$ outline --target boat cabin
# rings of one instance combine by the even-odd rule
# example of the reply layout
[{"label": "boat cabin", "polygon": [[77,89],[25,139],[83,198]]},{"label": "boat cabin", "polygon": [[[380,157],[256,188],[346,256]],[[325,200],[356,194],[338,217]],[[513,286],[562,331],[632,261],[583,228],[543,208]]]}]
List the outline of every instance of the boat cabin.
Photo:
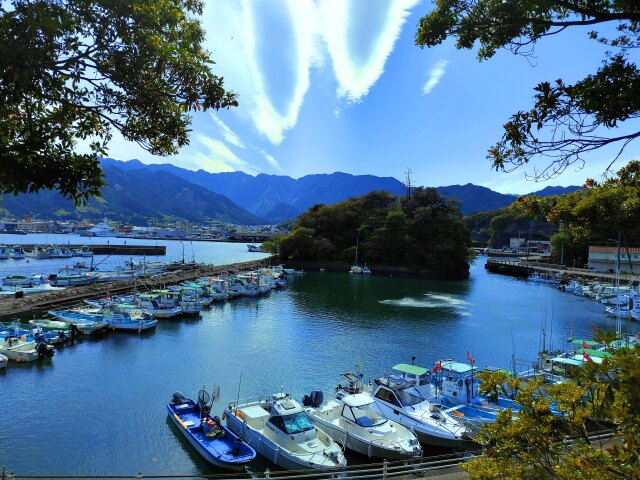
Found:
[{"label": "boat cabin", "polygon": [[407,406],[417,405],[426,399],[415,386],[409,382],[405,381],[401,376],[391,374],[381,378],[377,378],[374,382],[378,385],[374,392],[373,397],[377,400],[382,402],[388,406],[392,407],[397,407],[401,409]]},{"label": "boat cabin", "polygon": [[432,375],[432,383],[436,388],[438,393],[457,402],[469,404],[473,403],[479,394],[479,382],[475,373],[477,369],[471,365],[459,362],[451,361],[442,361],[438,364],[441,366],[436,374]]},{"label": "boat cabin", "polygon": [[392,367],[394,371],[398,373],[404,380],[412,384],[425,396],[429,396],[431,393],[431,385],[432,381],[431,376],[431,372],[429,369],[416,365],[402,364],[398,364]]},{"label": "boat cabin", "polygon": [[362,393],[347,395],[341,398],[343,405],[341,415],[342,419],[348,422],[352,422],[363,427],[373,427],[381,425],[388,421],[383,414],[370,395]]}]

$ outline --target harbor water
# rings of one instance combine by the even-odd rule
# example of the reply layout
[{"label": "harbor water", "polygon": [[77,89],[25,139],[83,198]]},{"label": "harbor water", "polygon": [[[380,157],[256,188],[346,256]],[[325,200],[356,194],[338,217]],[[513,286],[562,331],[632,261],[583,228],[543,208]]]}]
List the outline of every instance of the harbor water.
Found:
[{"label": "harbor water", "polygon": [[[168,420],[165,406],[175,390],[193,398],[203,386],[210,392],[215,384],[221,387],[221,401],[213,405],[213,413],[219,415],[230,400],[284,391],[299,399],[312,390],[322,390],[329,398],[342,373],[359,366],[367,379],[415,356],[417,365],[430,366],[438,359],[451,358],[466,361],[468,351],[480,368],[486,365],[509,368],[513,356],[533,362],[540,347],[543,330],[547,347],[564,348],[568,336],[591,338],[593,327],[614,328],[614,321],[603,316],[603,306],[593,301],[519,279],[487,273],[484,268],[485,259],[480,256],[472,266],[469,280],[444,281],[314,272],[289,277],[288,286],[261,298],[232,300],[205,310],[199,318],[160,321],[155,332],[140,334],[115,333],[99,339],[86,339],[57,351],[52,360],[30,364],[10,364],[6,372],[0,372],[0,389],[3,407],[0,411],[0,464],[21,475],[130,475],[140,471],[146,475],[170,475],[220,473],[203,461]],[[206,261],[217,264],[249,259],[245,244],[205,244],[211,255]],[[182,245],[167,245],[172,255],[181,254]],[[194,242],[195,261],[201,261],[199,247]],[[227,256],[220,262],[213,258],[222,251]],[[236,246],[238,254],[225,251]],[[253,468],[264,469],[264,461]]]}]

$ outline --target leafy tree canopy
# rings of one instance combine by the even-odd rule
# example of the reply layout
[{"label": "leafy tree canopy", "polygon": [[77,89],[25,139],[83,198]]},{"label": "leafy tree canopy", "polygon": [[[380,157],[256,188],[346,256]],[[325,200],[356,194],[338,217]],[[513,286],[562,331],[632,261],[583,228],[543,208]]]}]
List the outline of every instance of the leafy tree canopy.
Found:
[{"label": "leafy tree canopy", "polygon": [[[586,362],[574,382],[545,386],[543,395],[541,379],[518,385],[516,401],[522,408],[515,419],[510,409],[501,412],[495,423],[484,426],[477,439],[484,448],[484,455],[468,462],[464,466],[471,479],[579,479],[640,478],[640,345],[633,348],[608,349],[614,354],[600,364]],[[590,432],[597,431],[606,425],[614,425],[615,440],[603,446],[590,436]],[[597,340],[605,343],[613,337],[598,331]],[[487,391],[504,389],[499,384],[500,378],[487,387]],[[553,401],[555,408],[564,412],[562,418],[551,413],[550,406]]]},{"label": "leafy tree canopy", "polygon": [[[224,90],[222,78],[212,74],[210,54],[203,49],[204,32],[196,16],[202,15],[203,3],[199,0],[13,0],[0,3],[0,158],[4,165],[0,172],[0,193],[15,193],[55,189],[79,203],[98,194],[104,182],[96,156],[103,155],[115,128],[128,140],[134,141],[153,154],[166,155],[175,153],[188,142],[190,111],[237,106],[235,94]],[[90,143],[90,153],[82,154],[77,151],[78,141]]]},{"label": "leafy tree canopy", "polygon": [[[434,0],[435,9],[421,19],[415,39],[417,45],[430,47],[441,43],[450,37],[455,38],[457,48],[470,49],[479,44],[478,59],[489,59],[500,49],[505,48],[516,54],[531,55],[537,40],[556,34],[571,26],[593,26],[616,32],[613,36],[602,35],[596,31],[590,31],[589,37],[610,47],[600,69],[572,85],[560,80],[543,82],[535,87],[534,104],[530,110],[517,112],[505,123],[503,138],[489,150],[489,158],[496,170],[511,171],[527,163],[534,158],[546,158],[548,162],[542,170],[534,173],[536,179],[554,178],[572,164],[582,165],[586,153],[613,143],[620,147],[618,157],[628,143],[640,136],[640,127],[637,121],[640,114],[640,71],[629,53],[640,46],[640,3],[636,0],[530,0],[514,1],[492,0]],[[615,130],[624,124],[626,128],[623,134]]]},{"label": "leafy tree canopy", "polygon": [[295,223],[292,233],[280,240],[281,257],[299,260],[353,262],[358,248],[358,262],[407,268],[411,270],[426,268],[443,276],[463,277],[468,275],[468,262],[470,238],[456,202],[441,197],[434,188],[418,188],[412,190],[410,197],[399,199],[387,192],[374,192],[331,205],[316,205],[299,216]]}]

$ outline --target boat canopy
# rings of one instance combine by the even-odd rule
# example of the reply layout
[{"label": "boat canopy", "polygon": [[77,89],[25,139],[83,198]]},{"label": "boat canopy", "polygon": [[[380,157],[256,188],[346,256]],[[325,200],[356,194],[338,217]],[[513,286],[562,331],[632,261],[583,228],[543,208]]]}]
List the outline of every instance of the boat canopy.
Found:
[{"label": "boat canopy", "polygon": [[418,376],[424,375],[426,373],[430,371],[426,368],[415,365],[403,364],[398,364],[393,367],[393,369],[404,373],[411,374]]},{"label": "boat canopy", "polygon": [[[589,360],[585,360],[583,354],[579,354],[572,357],[575,359],[582,362],[583,363],[585,363]],[[601,364],[603,362],[603,358],[593,356],[595,357],[589,357],[592,359],[589,361],[592,361],[597,364]]]},{"label": "boat canopy", "polygon": [[591,340],[573,339],[571,339],[571,344],[580,345],[586,344],[587,345],[591,347],[599,345],[599,343],[595,341]]},{"label": "boat canopy", "polygon": [[612,356],[611,353],[602,350],[588,349],[587,349],[582,348],[577,350],[577,353],[582,354],[586,353],[590,356],[592,356],[604,358],[609,358]]},{"label": "boat canopy", "polygon": [[374,402],[373,398],[367,394],[360,393],[356,394],[348,395],[342,398],[342,401],[347,405],[351,407],[358,407],[370,404]]},{"label": "boat canopy", "polygon": [[582,366],[584,362],[581,360],[583,355],[579,355],[580,359],[572,358],[560,357],[555,357],[551,359],[551,362],[569,365],[578,366]]},{"label": "boat canopy", "polygon": [[471,371],[472,369],[475,370],[475,368],[468,364],[452,361],[443,361],[441,364],[443,369],[457,373],[466,373]]}]

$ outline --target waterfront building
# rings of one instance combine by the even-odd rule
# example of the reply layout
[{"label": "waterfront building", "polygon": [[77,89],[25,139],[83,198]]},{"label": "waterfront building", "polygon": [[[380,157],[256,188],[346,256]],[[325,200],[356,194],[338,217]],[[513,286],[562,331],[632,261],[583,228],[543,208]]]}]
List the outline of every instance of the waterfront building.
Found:
[{"label": "waterfront building", "polygon": [[[589,246],[588,270],[605,273],[615,273],[618,262],[618,247],[596,246]],[[640,269],[640,248],[622,247],[619,251],[619,272],[624,274],[629,273],[637,273]]]}]

